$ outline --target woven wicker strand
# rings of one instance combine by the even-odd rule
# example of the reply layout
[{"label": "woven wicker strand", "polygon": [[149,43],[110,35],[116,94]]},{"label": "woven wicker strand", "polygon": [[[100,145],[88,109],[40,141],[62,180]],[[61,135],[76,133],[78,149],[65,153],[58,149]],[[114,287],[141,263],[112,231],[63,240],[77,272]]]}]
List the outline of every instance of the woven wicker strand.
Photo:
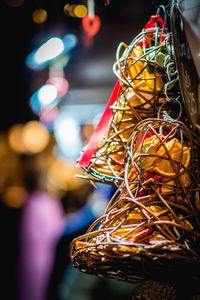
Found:
[{"label": "woven wicker strand", "polygon": [[174,276],[188,276],[200,279],[200,238],[199,197],[200,193],[199,178],[199,153],[200,147],[198,138],[194,138],[189,129],[181,121],[168,121],[160,119],[148,119],[142,121],[135,126],[134,131],[127,144],[126,151],[124,178],[123,182],[109,203],[104,215],[92,224],[85,235],[77,238],[71,244],[71,255],[74,266],[85,272],[132,282],[148,278],[162,278]]}]

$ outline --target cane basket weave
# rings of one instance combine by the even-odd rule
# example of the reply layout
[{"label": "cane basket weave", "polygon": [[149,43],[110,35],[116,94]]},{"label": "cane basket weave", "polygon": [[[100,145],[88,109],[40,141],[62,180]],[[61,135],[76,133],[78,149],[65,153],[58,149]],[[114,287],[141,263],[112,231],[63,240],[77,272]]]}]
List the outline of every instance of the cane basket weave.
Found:
[{"label": "cane basket weave", "polygon": [[136,125],[132,134],[127,143],[124,172],[124,180],[109,203],[104,215],[99,218],[91,225],[86,234],[74,239],[71,246],[71,255],[74,266],[85,272],[132,282],[146,278],[157,278],[175,276],[183,276],[200,277],[200,220],[199,216],[200,204],[199,197],[200,193],[199,178],[200,158],[200,139],[180,121],[165,120],[156,118],[143,120]]},{"label": "cane basket weave", "polygon": [[120,86],[117,99],[110,107],[113,113],[108,127],[102,140],[100,140],[96,150],[92,157],[88,166],[83,168],[85,172],[100,182],[114,184],[118,186],[123,182],[124,168],[125,151],[128,140],[133,131],[135,125],[144,119],[157,117],[159,108],[166,102],[172,99],[176,99],[178,94],[177,83],[177,75],[171,38],[171,33],[166,31],[166,27],[160,27],[157,21],[155,27],[143,29],[132,41],[129,45],[122,43],[119,46],[116,53],[116,62],[112,68],[120,83]]}]

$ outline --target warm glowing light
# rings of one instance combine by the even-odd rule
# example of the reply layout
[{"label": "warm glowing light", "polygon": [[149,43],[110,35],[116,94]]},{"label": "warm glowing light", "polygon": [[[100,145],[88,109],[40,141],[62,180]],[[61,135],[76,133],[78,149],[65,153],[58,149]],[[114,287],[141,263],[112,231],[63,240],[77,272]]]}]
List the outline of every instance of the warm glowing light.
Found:
[{"label": "warm glowing light", "polygon": [[7,188],[3,196],[3,199],[7,206],[11,207],[12,208],[19,208],[23,206],[26,200],[28,194],[26,189],[23,186],[19,185],[15,185]]},{"label": "warm glowing light", "polygon": [[62,53],[64,49],[64,45],[62,40],[60,38],[54,37],[50,39],[39,48],[36,52],[34,56],[34,59],[36,63],[41,64],[56,57]]},{"label": "warm glowing light", "polygon": [[64,11],[65,15],[73,17],[75,17],[74,10],[76,6],[75,4],[69,4],[69,3],[64,6]]},{"label": "warm glowing light", "polygon": [[34,10],[34,11],[32,15],[32,18],[36,24],[37,22],[38,24],[43,23],[46,21],[47,17],[47,11],[43,9],[38,9]]},{"label": "warm glowing light", "polygon": [[4,0],[7,5],[11,7],[18,7],[23,4],[24,0]]},{"label": "warm glowing light", "polygon": [[67,162],[67,163],[61,160],[55,160],[51,165],[49,168],[47,175],[47,183],[50,191],[57,191],[58,193],[67,190],[71,190],[76,189],[81,187],[84,181],[80,179],[75,176],[78,172],[78,168],[73,166],[75,165]]},{"label": "warm glowing light", "polygon": [[23,142],[27,150],[31,153],[39,153],[43,151],[47,146],[49,142],[50,138],[49,132],[48,131],[44,125],[37,121],[30,121],[24,126],[22,134],[23,140]]},{"label": "warm glowing light", "polygon": [[40,103],[44,106],[51,104],[57,97],[58,93],[57,89],[55,85],[49,83],[44,85],[39,89],[38,94],[38,99]]},{"label": "warm glowing light", "polygon": [[74,13],[76,17],[81,18],[85,17],[87,14],[87,7],[84,5],[76,5],[74,9]]},{"label": "warm glowing light", "polygon": [[8,142],[11,148],[15,151],[21,153],[25,153],[26,151],[25,144],[24,146],[22,135],[23,127],[25,127],[21,124],[17,124],[10,128],[10,129],[8,133]]}]

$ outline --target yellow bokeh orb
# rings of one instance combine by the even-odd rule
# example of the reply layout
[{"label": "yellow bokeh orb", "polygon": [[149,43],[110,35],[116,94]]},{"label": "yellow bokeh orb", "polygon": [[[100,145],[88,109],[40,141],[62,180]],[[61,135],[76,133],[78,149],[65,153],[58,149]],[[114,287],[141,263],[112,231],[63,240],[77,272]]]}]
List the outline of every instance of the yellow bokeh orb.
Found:
[{"label": "yellow bokeh orb", "polygon": [[81,18],[85,17],[87,14],[87,7],[84,5],[76,5],[74,9],[74,13],[76,17]]},{"label": "yellow bokeh orb", "polygon": [[38,9],[34,10],[34,11],[32,15],[32,18],[34,22],[40,24],[45,22],[47,18],[47,11],[43,9]]},{"label": "yellow bokeh orb", "polygon": [[8,134],[8,141],[10,148],[16,152],[21,153],[25,153],[26,151],[26,150],[25,146],[23,142],[22,133],[24,125],[22,124],[17,124],[13,126],[12,126],[9,131]]},{"label": "yellow bokeh orb", "polygon": [[24,126],[22,134],[23,143],[25,146],[25,147],[29,153],[34,153],[34,154],[42,152],[47,146],[50,140],[50,135],[46,127],[39,122],[37,121],[30,121]]},{"label": "yellow bokeh orb", "polygon": [[14,185],[9,187],[8,187],[5,192],[3,198],[4,202],[8,207],[17,209],[18,208],[22,207],[26,201],[28,193],[26,189],[21,185]]}]

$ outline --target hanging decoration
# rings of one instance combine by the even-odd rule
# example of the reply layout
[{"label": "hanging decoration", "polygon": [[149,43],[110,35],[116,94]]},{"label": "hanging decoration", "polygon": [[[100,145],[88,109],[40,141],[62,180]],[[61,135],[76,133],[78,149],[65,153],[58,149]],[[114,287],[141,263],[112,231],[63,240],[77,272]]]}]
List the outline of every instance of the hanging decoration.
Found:
[{"label": "hanging decoration", "polygon": [[117,77],[117,81],[103,115],[90,142],[81,155],[79,162],[86,174],[85,178],[89,180],[112,184],[117,186],[117,190],[109,202],[104,214],[89,227],[86,234],[76,238],[72,241],[70,253],[74,266],[83,272],[114,278],[130,282],[140,281],[148,278],[155,280],[176,278],[185,280],[189,283],[200,279],[200,143],[199,136],[192,126],[188,117],[182,99],[178,79],[171,35],[166,26],[166,14],[163,21],[158,11],[129,45],[122,43],[118,47],[116,55],[116,62],[113,67],[114,73]]},{"label": "hanging decoration", "polygon": [[95,14],[95,5],[94,0],[87,0],[88,14],[83,18],[82,19],[82,26],[84,34],[83,36],[85,45],[89,47],[90,46],[92,45],[93,39],[95,35],[99,32],[101,26],[101,22],[100,18],[96,15]]},{"label": "hanging decoration", "polygon": [[120,43],[116,55],[116,62],[112,68],[118,79],[104,113],[98,125],[90,142],[84,150],[78,163],[88,174],[94,177],[101,182],[120,184],[123,180],[125,151],[128,140],[133,131],[136,124],[142,120],[148,118],[156,117],[158,110],[164,103],[168,101],[169,96],[174,99],[178,96],[176,85],[177,80],[174,59],[171,44],[171,36],[169,32],[167,34],[163,19],[158,15],[151,17],[149,21],[144,28],[133,40],[130,44]]}]

